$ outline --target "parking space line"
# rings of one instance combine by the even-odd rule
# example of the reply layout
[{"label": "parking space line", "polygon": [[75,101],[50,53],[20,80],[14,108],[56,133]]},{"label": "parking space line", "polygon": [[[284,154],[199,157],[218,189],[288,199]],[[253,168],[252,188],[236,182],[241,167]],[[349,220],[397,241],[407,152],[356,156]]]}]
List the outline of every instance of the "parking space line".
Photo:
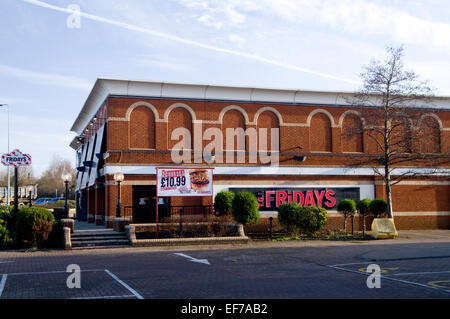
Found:
[{"label": "parking space line", "polygon": [[1,298],[6,282],[7,276],[8,276],[7,274],[3,274],[2,277],[2,279],[0,283],[0,296]]},{"label": "parking space line", "polygon": [[389,274],[390,276],[394,276],[411,275],[422,275],[433,274],[450,273],[450,271],[440,271],[436,272],[421,272],[407,273],[403,273]]},{"label": "parking space line", "polygon": [[[418,286],[425,288],[426,288],[447,292],[450,290],[446,290],[441,288],[435,287],[428,285],[410,281],[393,278],[386,275],[381,275],[380,273],[380,278],[383,279],[400,282],[406,284]],[[363,272],[344,268],[331,265],[330,265],[326,267],[329,267],[338,270],[354,273],[362,275],[368,276],[371,274]]]},{"label": "parking space line", "polygon": [[122,295],[120,296],[109,296],[91,297],[86,297],[70,298],[71,299],[103,299],[117,299],[121,298],[136,297],[135,295]]},{"label": "parking space line", "polygon": [[[50,274],[63,273],[67,273],[67,271],[65,270],[63,271],[52,271],[34,272],[30,272],[12,273],[8,273],[9,276],[20,275],[33,275]],[[81,270],[81,272],[101,272],[105,270],[103,269],[94,269],[90,270]]]},{"label": "parking space line", "polygon": [[137,298],[140,299],[144,299],[143,297],[128,285],[124,282],[118,278],[118,277],[108,270],[106,269],[104,269],[104,271],[119,283],[129,291]]}]

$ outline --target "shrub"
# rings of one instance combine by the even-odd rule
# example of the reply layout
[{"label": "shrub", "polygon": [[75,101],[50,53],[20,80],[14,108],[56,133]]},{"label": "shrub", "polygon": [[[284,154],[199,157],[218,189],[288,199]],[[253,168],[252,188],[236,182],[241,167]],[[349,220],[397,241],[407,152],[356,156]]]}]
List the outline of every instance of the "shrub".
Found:
[{"label": "shrub", "polygon": [[308,206],[304,207],[296,203],[284,203],[278,207],[278,219],[281,225],[288,231],[293,234],[300,232],[311,234],[323,228],[326,222],[327,218],[327,212],[324,208],[320,207],[312,206]]},{"label": "shrub", "polygon": [[311,234],[323,228],[326,222],[327,218],[327,212],[324,208],[315,206],[307,206],[305,207],[301,207],[300,212],[299,225],[299,229],[306,233]]},{"label": "shrub", "polygon": [[235,195],[232,206],[232,214],[235,221],[245,226],[251,223],[259,223],[259,208],[257,199],[255,195],[249,192],[240,192]]},{"label": "shrub", "polygon": [[377,199],[372,200],[369,207],[372,214],[375,218],[378,218],[387,213],[387,204],[385,200],[377,198]]},{"label": "shrub", "polygon": [[24,207],[19,209],[16,223],[17,235],[19,242],[27,245],[31,244],[35,246],[41,247],[42,245],[47,239],[52,229],[55,220],[53,214],[49,211],[43,208],[37,207]]},{"label": "shrub", "polygon": [[217,193],[214,199],[214,209],[216,213],[217,216],[223,216],[230,215],[232,212],[232,207],[235,196],[234,192],[230,191],[222,191],[218,193]]},{"label": "shrub", "polygon": [[0,219],[0,249],[2,249],[7,248],[13,244],[13,239],[9,237],[9,232],[6,226],[6,222],[4,220]]},{"label": "shrub", "polygon": [[355,214],[356,210],[356,205],[354,201],[350,199],[345,199],[340,202],[339,203],[336,210],[344,216],[344,232],[346,229],[346,224],[347,218],[348,216],[352,216]]},{"label": "shrub", "polygon": [[296,203],[292,202],[290,203],[284,203],[279,206],[277,210],[278,212],[278,220],[280,224],[284,229],[292,234],[296,233],[299,229],[299,225],[300,215],[301,206]]},{"label": "shrub", "polygon": [[364,234],[366,226],[365,225],[365,217],[371,213],[370,208],[370,206],[371,200],[366,198],[366,199],[359,200],[356,204],[356,208],[358,212],[363,218],[363,234]]}]

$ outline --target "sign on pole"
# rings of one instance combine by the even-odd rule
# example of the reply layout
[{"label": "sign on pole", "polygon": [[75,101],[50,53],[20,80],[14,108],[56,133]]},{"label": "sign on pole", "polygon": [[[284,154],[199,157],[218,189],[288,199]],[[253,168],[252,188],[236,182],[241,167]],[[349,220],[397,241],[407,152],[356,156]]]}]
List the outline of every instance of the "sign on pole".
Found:
[{"label": "sign on pole", "polygon": [[20,150],[16,149],[10,153],[4,154],[2,154],[1,159],[2,164],[6,166],[11,166],[15,167],[26,166],[31,165],[31,156],[28,154],[23,154]]},{"label": "sign on pole", "polygon": [[31,155],[22,153],[20,150],[16,149],[10,153],[4,154],[1,157],[1,161],[3,165],[8,166],[13,166],[15,171],[14,186],[14,213],[17,217],[18,209],[18,168],[22,166],[27,166],[31,165]]},{"label": "sign on pole", "polygon": [[157,168],[157,193],[158,197],[190,196],[213,196],[213,168]]}]

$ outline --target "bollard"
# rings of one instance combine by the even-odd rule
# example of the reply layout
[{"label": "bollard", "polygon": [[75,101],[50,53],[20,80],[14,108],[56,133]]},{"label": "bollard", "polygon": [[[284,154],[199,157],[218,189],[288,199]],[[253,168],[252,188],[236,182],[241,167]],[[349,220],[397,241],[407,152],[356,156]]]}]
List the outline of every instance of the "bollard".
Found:
[{"label": "bollard", "polygon": [[352,237],[354,234],[354,217],[355,216],[351,215],[351,219],[352,229]]},{"label": "bollard", "polygon": [[269,219],[270,223],[269,232],[269,237],[271,241],[272,239],[272,227],[273,217],[270,217]]}]

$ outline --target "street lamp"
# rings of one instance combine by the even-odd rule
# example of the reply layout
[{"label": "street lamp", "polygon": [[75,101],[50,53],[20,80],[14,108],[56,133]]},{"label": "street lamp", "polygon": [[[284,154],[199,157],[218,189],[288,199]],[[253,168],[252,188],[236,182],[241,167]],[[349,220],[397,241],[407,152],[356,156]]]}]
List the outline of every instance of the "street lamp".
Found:
[{"label": "street lamp", "polygon": [[118,196],[116,208],[116,217],[121,217],[121,211],[120,194],[120,184],[124,179],[124,174],[120,172],[118,172],[114,174],[114,180],[117,182],[118,186]]},{"label": "street lamp", "polygon": [[32,207],[32,197],[33,185],[29,185],[28,187],[27,185],[27,189],[29,194],[29,207]]},{"label": "street lamp", "polygon": [[68,183],[71,182],[72,178],[71,174],[69,172],[65,172],[62,174],[62,178],[64,182],[65,186],[65,195],[64,210],[66,218],[68,217]]},{"label": "street lamp", "polygon": [[[0,106],[7,106],[8,112],[8,122],[7,120],[8,126],[7,124],[8,129],[7,146],[7,153],[9,153],[10,149],[10,109],[9,104],[0,104]],[[7,205],[10,205],[10,166],[8,166],[7,189]]]}]

